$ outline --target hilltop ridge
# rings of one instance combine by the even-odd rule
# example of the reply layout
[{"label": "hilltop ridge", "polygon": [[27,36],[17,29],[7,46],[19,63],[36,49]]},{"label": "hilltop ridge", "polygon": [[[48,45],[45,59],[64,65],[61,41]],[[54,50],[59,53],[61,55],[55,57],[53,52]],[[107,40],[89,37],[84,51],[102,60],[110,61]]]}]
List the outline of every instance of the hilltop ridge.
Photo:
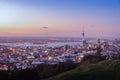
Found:
[{"label": "hilltop ridge", "polygon": [[72,70],[65,72],[62,73],[56,76],[46,79],[43,80],[120,80],[120,60],[104,60],[106,61],[102,61],[96,64],[91,64],[83,66],[81,66],[73,70]]}]

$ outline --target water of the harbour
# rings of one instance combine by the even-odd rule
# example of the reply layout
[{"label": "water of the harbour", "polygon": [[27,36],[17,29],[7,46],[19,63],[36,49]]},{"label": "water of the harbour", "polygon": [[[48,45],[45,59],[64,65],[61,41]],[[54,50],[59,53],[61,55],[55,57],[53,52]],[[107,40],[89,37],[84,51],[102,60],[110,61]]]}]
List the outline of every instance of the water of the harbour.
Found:
[{"label": "water of the harbour", "polygon": [[36,44],[25,42],[27,43],[0,43],[0,45],[8,46],[17,47],[24,47],[31,46],[35,47],[39,46],[44,47],[44,46],[51,47],[57,47],[67,45],[73,46],[76,45],[81,45],[83,43],[81,42],[56,42],[44,44]]}]

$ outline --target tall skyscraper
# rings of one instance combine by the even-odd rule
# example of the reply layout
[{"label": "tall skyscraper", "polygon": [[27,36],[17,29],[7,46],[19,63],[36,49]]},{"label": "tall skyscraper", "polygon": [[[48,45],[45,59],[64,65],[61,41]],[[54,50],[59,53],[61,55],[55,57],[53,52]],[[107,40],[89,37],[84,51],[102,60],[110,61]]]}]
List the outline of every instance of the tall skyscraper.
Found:
[{"label": "tall skyscraper", "polygon": [[86,44],[85,36],[84,27],[82,29],[82,41],[84,47]]},{"label": "tall skyscraper", "polygon": [[85,35],[84,30],[84,26],[82,29],[82,41],[86,40],[84,38]]}]

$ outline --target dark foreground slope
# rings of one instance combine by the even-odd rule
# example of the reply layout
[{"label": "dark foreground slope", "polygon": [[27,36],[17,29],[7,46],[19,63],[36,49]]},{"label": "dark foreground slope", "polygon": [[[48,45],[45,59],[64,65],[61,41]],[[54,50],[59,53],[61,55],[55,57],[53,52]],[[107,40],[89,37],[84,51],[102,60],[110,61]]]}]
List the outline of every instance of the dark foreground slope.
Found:
[{"label": "dark foreground slope", "polygon": [[110,61],[103,61],[99,63],[95,64],[88,65],[79,67],[73,70],[68,71],[60,74],[54,77],[52,77],[44,80],[120,80],[120,60],[112,60]]},{"label": "dark foreground slope", "polygon": [[46,78],[50,78],[48,77],[54,76],[61,73],[69,70],[74,69],[80,64],[76,63],[71,63],[67,62],[69,63],[65,63],[53,64],[43,64],[39,65],[35,68],[22,70],[14,69],[15,70],[10,70],[4,71],[6,70],[0,70],[0,80],[40,80]]}]

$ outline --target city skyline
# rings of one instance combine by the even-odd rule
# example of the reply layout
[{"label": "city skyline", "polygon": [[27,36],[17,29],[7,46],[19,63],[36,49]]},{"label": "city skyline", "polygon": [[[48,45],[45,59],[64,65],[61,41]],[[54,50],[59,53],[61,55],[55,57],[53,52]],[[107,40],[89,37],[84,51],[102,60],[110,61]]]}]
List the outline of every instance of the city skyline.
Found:
[{"label": "city skyline", "polygon": [[83,25],[85,29],[85,36],[90,37],[119,37],[120,31],[120,15],[119,17],[120,11],[120,0],[33,0],[1,0],[0,3],[0,36],[53,36],[62,37],[60,36],[67,37],[77,37],[81,36],[82,30]]}]

